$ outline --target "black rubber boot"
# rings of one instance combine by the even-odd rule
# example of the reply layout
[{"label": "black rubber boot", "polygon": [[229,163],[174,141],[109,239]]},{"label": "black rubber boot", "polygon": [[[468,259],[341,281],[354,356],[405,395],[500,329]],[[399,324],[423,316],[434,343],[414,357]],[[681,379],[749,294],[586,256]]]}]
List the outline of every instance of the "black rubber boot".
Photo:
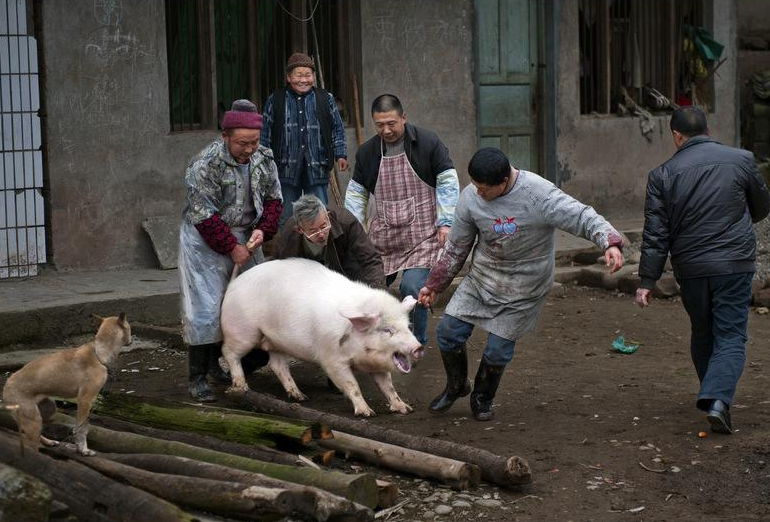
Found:
[{"label": "black rubber boot", "polygon": [[461,350],[457,352],[450,352],[440,351],[447,378],[447,383],[443,392],[430,403],[429,408],[430,413],[441,413],[447,411],[457,399],[468,395],[471,390],[470,383],[467,377],[468,369],[466,349],[464,345]]},{"label": "black rubber boot", "polygon": [[492,366],[482,359],[475,378],[473,390],[471,394],[470,401],[471,408],[474,418],[478,421],[489,421],[493,419],[492,403],[494,398],[506,365],[498,366]]},{"label": "black rubber boot", "polygon": [[213,383],[228,385],[232,383],[232,380],[230,374],[224,371],[219,362],[219,358],[222,356],[221,345],[222,344],[219,343],[210,345],[208,352],[208,367],[207,376]]},{"label": "black rubber boot", "polygon": [[195,401],[202,402],[216,402],[211,390],[206,381],[206,376],[208,368],[209,352],[211,345],[194,345],[188,346],[188,359],[189,391],[191,396]]}]

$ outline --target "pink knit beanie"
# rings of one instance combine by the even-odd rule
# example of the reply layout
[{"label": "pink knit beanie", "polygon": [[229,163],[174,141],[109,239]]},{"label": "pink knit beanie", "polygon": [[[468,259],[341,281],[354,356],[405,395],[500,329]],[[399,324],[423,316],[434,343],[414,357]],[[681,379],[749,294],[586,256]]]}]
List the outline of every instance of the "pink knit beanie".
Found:
[{"label": "pink knit beanie", "polygon": [[262,116],[258,113],[257,108],[251,101],[244,99],[240,99],[234,101],[230,110],[226,112],[222,120],[221,126],[225,130],[240,128],[257,129],[262,129]]}]

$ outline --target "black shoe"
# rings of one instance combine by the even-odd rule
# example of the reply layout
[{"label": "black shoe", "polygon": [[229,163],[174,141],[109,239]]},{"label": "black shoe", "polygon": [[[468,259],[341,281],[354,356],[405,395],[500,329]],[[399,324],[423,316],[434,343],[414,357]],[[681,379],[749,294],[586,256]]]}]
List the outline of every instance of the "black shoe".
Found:
[{"label": "black shoe", "polygon": [[208,362],[210,351],[213,345],[207,344],[202,345],[192,345],[188,346],[188,359],[189,391],[191,396],[195,401],[202,402],[214,402],[216,401],[206,381],[206,375],[208,372]]},{"label": "black shoe", "polygon": [[732,429],[731,420],[729,412],[729,408],[722,400],[714,400],[707,415],[707,420],[711,426],[711,430],[714,432],[726,434],[731,434],[733,430]]},{"label": "black shoe", "polygon": [[206,380],[205,376],[199,375],[189,381],[189,387],[188,387],[191,397],[197,402],[208,403],[217,402]]},{"label": "black shoe", "polygon": [[471,408],[474,418],[478,421],[489,421],[493,419],[494,413],[492,410],[492,404],[502,376],[506,366],[494,366],[487,363],[482,359],[475,378],[473,390],[471,394],[470,401]]},{"label": "black shoe", "polygon": [[432,413],[442,413],[447,411],[458,398],[466,396],[470,393],[471,389],[470,383],[467,377],[467,353],[464,345],[459,352],[440,352],[447,377],[447,383],[443,392],[430,403],[429,410]]}]

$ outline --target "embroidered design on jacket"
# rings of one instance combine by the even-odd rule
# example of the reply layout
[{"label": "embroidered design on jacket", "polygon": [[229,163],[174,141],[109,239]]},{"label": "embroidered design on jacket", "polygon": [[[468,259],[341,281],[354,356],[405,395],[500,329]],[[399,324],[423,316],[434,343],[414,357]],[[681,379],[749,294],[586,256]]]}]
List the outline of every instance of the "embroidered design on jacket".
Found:
[{"label": "embroidered design on jacket", "polygon": [[496,218],[494,221],[493,230],[498,234],[509,235],[513,235],[517,230],[517,224],[514,222],[515,218],[503,217],[505,218]]}]

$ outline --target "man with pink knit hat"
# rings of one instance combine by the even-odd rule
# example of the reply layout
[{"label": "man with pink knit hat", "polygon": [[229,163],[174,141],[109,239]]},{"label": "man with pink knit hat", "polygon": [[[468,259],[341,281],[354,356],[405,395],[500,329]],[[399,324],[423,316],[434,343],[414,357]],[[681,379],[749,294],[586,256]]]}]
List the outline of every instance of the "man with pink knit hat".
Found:
[{"label": "man with pink knit hat", "polygon": [[[184,340],[188,347],[189,391],[194,400],[211,403],[215,400],[206,380],[206,375],[219,382],[228,380],[217,363],[221,352],[222,335],[219,323],[220,306],[235,264],[243,271],[264,260],[261,244],[276,234],[283,205],[277,170],[271,149],[258,145],[263,122],[254,104],[247,100],[236,100],[221,122],[222,136],[204,149],[192,159],[185,173],[187,193],[183,222],[180,229],[179,266],[182,301],[182,319]],[[252,367],[267,364],[267,353],[255,349],[252,353]]]}]

